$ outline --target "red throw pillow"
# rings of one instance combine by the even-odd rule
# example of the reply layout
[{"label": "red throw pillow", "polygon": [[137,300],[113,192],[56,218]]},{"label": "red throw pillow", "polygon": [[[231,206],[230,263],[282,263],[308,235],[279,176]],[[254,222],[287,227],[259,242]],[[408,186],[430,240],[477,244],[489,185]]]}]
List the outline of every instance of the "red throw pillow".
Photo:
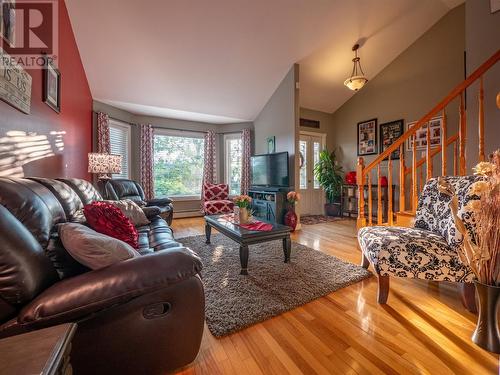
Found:
[{"label": "red throw pillow", "polygon": [[84,214],[89,225],[96,231],[123,241],[136,249],[138,248],[138,232],[132,223],[123,213],[120,209],[111,204],[104,202],[97,201],[84,206]]}]

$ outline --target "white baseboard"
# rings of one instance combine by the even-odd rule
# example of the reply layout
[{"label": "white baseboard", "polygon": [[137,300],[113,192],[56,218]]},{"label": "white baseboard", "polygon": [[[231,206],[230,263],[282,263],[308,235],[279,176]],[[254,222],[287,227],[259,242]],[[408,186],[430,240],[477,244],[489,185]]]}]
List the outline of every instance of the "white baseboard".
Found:
[{"label": "white baseboard", "polygon": [[203,213],[197,210],[195,211],[186,211],[176,212],[174,209],[174,219],[179,218],[201,217],[203,217]]}]

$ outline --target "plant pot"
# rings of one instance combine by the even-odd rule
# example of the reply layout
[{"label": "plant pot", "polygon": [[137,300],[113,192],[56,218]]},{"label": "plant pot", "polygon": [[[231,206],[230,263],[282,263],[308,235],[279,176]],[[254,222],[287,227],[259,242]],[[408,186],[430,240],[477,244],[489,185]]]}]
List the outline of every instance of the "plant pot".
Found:
[{"label": "plant pot", "polygon": [[325,213],[326,216],[340,216],[340,203],[328,203],[324,205]]},{"label": "plant pot", "polygon": [[500,287],[483,284],[476,281],[475,283],[477,295],[479,300],[479,309],[478,320],[475,331],[472,336],[472,341],[477,345],[484,349],[493,353],[500,353],[500,333],[497,318],[500,293]]},{"label": "plant pot", "polygon": [[284,224],[292,228],[292,232],[295,231],[298,222],[298,218],[297,215],[295,211],[295,207],[293,206],[291,206],[288,210],[284,217]]},{"label": "plant pot", "polygon": [[247,224],[249,221],[249,213],[248,209],[244,207],[240,207],[238,211],[239,219],[239,223],[242,224]]}]

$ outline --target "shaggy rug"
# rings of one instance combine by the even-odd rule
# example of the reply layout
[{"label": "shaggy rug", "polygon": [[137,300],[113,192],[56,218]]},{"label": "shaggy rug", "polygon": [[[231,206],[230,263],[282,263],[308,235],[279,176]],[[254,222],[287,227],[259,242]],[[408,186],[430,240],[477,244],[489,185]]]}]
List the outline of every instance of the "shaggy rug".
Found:
[{"label": "shaggy rug", "polygon": [[307,225],[311,225],[324,223],[337,221],[345,219],[346,218],[321,215],[304,215],[306,216],[301,216],[300,219],[301,224]]},{"label": "shaggy rug", "polygon": [[201,257],[204,267],[201,275],[205,286],[206,306],[206,319],[208,327],[213,335],[219,337],[232,333],[255,323],[260,322],[369,277],[371,273],[361,267],[293,242],[291,260],[288,264],[284,263],[282,241],[273,241],[249,246],[249,276],[240,275],[239,245],[221,234],[213,234],[209,245],[205,244],[205,236],[196,236],[179,239],[184,245],[192,249]]}]

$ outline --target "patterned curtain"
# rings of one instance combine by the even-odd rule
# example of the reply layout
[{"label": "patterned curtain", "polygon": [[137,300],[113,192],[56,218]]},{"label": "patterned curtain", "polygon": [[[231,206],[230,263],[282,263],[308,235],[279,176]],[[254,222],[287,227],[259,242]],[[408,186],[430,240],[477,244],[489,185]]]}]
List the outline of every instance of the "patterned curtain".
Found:
[{"label": "patterned curtain", "polygon": [[141,158],[140,157],[141,164],[141,184],[144,190],[145,195],[146,199],[150,199],[154,198],[154,190],[153,167],[153,142],[154,132],[153,128],[151,124],[140,124],[140,150]]},{"label": "patterned curtain", "polygon": [[216,135],[214,131],[210,130],[205,134],[204,139],[204,160],[202,190],[202,198],[203,196],[203,187],[206,182],[212,184],[216,183]]},{"label": "patterned curtain", "polygon": [[250,129],[244,129],[242,132],[242,158],[241,181],[241,194],[247,194],[250,187],[250,168],[251,146],[251,133]]},{"label": "patterned curtain", "polygon": [[109,154],[111,149],[110,142],[109,118],[107,114],[98,111],[97,116],[97,153],[105,153]]}]

